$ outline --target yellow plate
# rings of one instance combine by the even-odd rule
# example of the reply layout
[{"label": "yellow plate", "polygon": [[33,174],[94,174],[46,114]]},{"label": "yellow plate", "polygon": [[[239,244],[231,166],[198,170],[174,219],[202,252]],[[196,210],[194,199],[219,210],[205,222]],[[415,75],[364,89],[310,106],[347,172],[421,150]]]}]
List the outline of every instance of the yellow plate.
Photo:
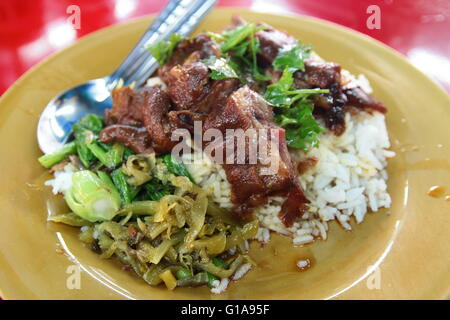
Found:
[{"label": "yellow plate", "polygon": [[[150,18],[143,18],[132,22],[103,29],[84,38],[35,67],[20,79],[0,100],[0,214],[0,286],[2,296],[7,299],[117,299],[122,298],[145,299],[180,299],[227,298],[231,299],[376,298],[447,298],[450,286],[450,202],[442,198],[429,198],[427,191],[432,185],[445,185],[450,192],[449,134],[450,122],[450,98],[441,88],[412,66],[401,56],[378,42],[345,28],[311,18],[278,16],[235,9],[220,9],[210,15],[198,29],[217,31],[228,24],[232,13],[237,12],[250,21],[264,21],[312,45],[324,59],[338,63],[355,74],[364,73],[372,83],[375,96],[388,106],[387,124],[396,157],[390,161],[388,188],[393,200],[391,209],[369,214],[364,222],[348,233],[332,223],[328,241],[320,241],[302,248],[292,248],[289,239],[275,235],[271,244],[262,249],[257,243],[252,244],[251,256],[258,262],[258,267],[239,282],[232,282],[225,294],[213,296],[207,288],[184,288],[170,292],[163,288],[150,287],[131,273],[122,270],[114,261],[101,259],[77,240],[77,229],[45,222],[48,211],[62,210],[62,200],[53,196],[42,184],[49,176],[36,160],[40,154],[36,139],[36,126],[40,114],[50,99],[60,92],[82,82],[109,74],[118,66],[150,22]],[[313,265],[307,272],[295,271],[295,260],[309,257]],[[80,283],[75,282],[76,270],[70,267],[75,264],[81,267]]]}]

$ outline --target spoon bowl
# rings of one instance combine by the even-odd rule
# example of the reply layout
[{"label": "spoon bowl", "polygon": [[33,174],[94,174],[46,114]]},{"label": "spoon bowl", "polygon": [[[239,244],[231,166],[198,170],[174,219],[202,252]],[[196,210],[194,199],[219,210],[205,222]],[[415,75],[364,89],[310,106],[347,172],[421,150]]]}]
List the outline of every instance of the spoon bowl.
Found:
[{"label": "spoon bowl", "polygon": [[106,77],[93,80],[72,88],[66,91],[53,99],[48,105],[42,114],[38,124],[37,132],[40,149],[47,154],[55,151],[61,148],[70,138],[73,125],[80,119],[86,115],[92,113],[102,117],[105,109],[111,108],[112,104],[111,91],[107,84],[110,77]]},{"label": "spoon bowl", "polygon": [[132,84],[137,88],[145,84],[148,78],[154,73],[158,66],[157,61],[145,47],[149,44],[162,40],[167,40],[172,33],[178,33],[183,37],[188,37],[215,5],[216,0],[170,0],[166,6],[146,31],[134,48],[115,72],[108,76],[92,80],[67,90],[51,100],[41,115],[38,123],[37,136],[40,149],[46,154],[53,152],[61,148],[71,138],[73,125],[84,116],[90,113],[103,116],[105,109],[111,108],[112,104],[111,92],[119,82],[126,86]]}]

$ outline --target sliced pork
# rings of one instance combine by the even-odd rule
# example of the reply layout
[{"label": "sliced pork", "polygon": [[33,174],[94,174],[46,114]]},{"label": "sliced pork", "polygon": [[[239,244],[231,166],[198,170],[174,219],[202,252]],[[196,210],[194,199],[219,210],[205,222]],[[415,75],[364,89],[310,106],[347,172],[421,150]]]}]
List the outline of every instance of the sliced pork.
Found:
[{"label": "sliced pork", "polygon": [[[222,152],[233,143],[228,139],[227,130],[234,129],[241,129],[245,131],[249,129],[264,130],[267,141],[267,155],[270,159],[270,163],[264,164],[260,162],[262,154],[258,154],[258,163],[250,163],[251,143],[256,143],[247,137],[245,141],[245,160],[243,164],[239,164],[238,153],[237,141],[234,142],[234,159],[223,165],[227,178],[232,188],[232,201],[235,205],[233,215],[242,220],[248,220],[251,216],[252,209],[267,202],[267,197],[274,195],[282,195],[294,197],[296,201],[291,200],[280,215],[286,225],[292,224],[295,218],[299,216],[304,206],[307,201],[296,179],[296,172],[294,164],[289,155],[283,129],[274,124],[272,111],[265,100],[257,93],[245,86],[231,94],[225,105],[219,106],[211,112],[207,119],[204,127],[205,131],[212,128],[220,130],[224,136]],[[269,167],[276,168],[275,172],[264,174],[264,170],[268,171]],[[261,140],[259,140],[258,149],[261,145]],[[278,141],[273,140],[275,136]]]},{"label": "sliced pork", "polygon": [[118,142],[122,143],[137,153],[151,153],[155,151],[159,154],[169,153],[175,144],[170,138],[173,128],[168,119],[168,113],[172,107],[169,95],[158,86],[134,90],[129,87],[120,88],[113,91],[113,107],[111,111],[105,113],[106,123],[109,124],[99,135],[100,140],[104,143],[111,143]]}]

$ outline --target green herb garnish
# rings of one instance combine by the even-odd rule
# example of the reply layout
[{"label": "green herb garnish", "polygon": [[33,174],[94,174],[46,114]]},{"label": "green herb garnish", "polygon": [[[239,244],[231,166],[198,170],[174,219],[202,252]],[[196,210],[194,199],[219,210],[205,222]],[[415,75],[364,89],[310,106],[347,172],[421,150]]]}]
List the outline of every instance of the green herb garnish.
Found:
[{"label": "green herb garnish", "polygon": [[211,71],[210,77],[214,80],[220,80],[228,78],[239,78],[238,74],[237,73],[226,59],[222,58],[218,58],[214,56],[212,56],[207,59],[202,60],[202,61]]},{"label": "green herb garnish", "polygon": [[326,89],[292,89],[293,81],[293,72],[285,69],[279,81],[276,83],[268,86],[266,91],[263,97],[272,105],[278,107],[283,107],[285,108],[291,106],[295,102],[302,98],[308,97],[315,94],[323,93],[327,93],[330,91]]},{"label": "green herb garnish", "polygon": [[313,110],[313,104],[309,99],[303,98],[290,108],[282,109],[281,113],[275,116],[275,120],[281,127],[285,128],[286,134],[286,140],[289,147],[300,149],[306,152],[311,148],[318,146],[320,133],[324,131],[324,130],[315,119],[312,112]]},{"label": "green herb garnish", "polygon": [[287,68],[289,71],[294,72],[298,70],[305,71],[304,62],[310,55],[311,50],[311,46],[305,46],[298,40],[297,44],[289,48],[285,48],[281,49],[276,57],[273,62],[273,66],[276,71],[283,71]]},{"label": "green herb garnish", "polygon": [[310,55],[312,47],[303,45],[299,40],[294,46],[283,48],[278,53],[272,64],[275,71],[283,71],[282,75],[277,83],[268,86],[264,95],[265,99],[272,105],[276,107],[275,114],[275,122],[286,130],[286,140],[289,147],[300,149],[306,152],[311,148],[318,146],[320,133],[324,130],[315,119],[313,115],[313,108],[312,95],[330,92],[326,89],[297,89],[293,88],[294,74],[297,70],[305,71],[305,67],[304,62]]},{"label": "green herb garnish", "polygon": [[172,55],[175,48],[178,44],[178,43],[184,39],[178,34],[175,33],[170,35],[169,39],[167,41],[161,40],[153,44],[147,46],[147,48],[156,60],[158,61],[159,65],[163,65],[168,62]]},{"label": "green herb garnish", "polygon": [[231,58],[229,63],[234,70],[239,70],[239,75],[241,80],[245,77],[241,76],[246,73],[250,74],[255,81],[265,81],[270,80],[270,77],[265,76],[257,64],[257,54],[260,50],[259,41],[255,36],[255,33],[266,28],[263,26],[256,26],[253,22],[239,26],[235,29],[224,31],[221,35],[209,34],[219,42],[222,53],[226,54]]}]

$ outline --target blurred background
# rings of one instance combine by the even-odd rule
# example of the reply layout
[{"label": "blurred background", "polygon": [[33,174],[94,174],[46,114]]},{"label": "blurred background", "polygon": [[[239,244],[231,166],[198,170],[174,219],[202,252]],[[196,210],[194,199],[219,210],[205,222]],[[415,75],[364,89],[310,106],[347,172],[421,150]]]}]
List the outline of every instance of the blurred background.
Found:
[{"label": "blurred background", "polygon": [[[450,0],[218,0],[218,7],[241,7],[262,12],[305,15],[319,18],[340,24],[366,34],[386,44],[406,56],[410,62],[427,74],[450,92]],[[85,35],[107,26],[157,12],[166,4],[166,0],[0,0],[0,94],[3,94],[12,83],[31,67],[53,53],[64,48]],[[368,19],[374,12],[374,6],[379,7],[380,28],[369,27]],[[74,4],[80,8],[80,28],[74,28],[74,22],[67,18],[73,13]]]}]

